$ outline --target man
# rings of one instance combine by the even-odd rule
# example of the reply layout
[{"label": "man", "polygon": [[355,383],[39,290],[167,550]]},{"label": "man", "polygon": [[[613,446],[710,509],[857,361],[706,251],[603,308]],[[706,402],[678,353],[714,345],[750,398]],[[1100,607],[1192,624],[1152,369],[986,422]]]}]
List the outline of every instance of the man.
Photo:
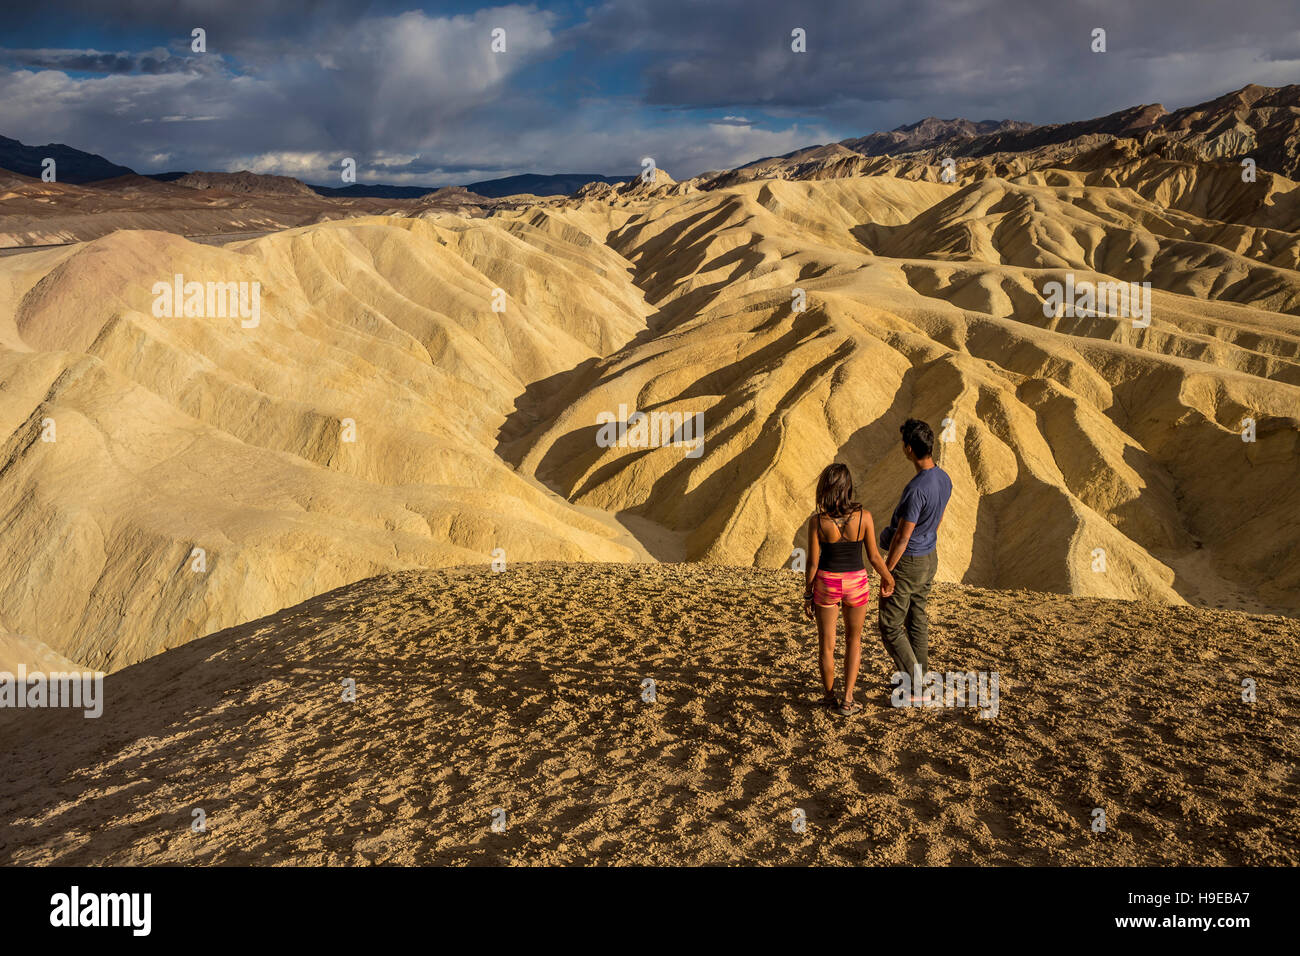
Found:
[{"label": "man", "polygon": [[937,531],[952,490],[950,477],[936,465],[932,456],[934,440],[932,429],[924,421],[909,419],[900,427],[903,453],[915,467],[916,474],[906,486],[889,524],[880,534],[880,550],[886,551],[885,564],[894,576],[895,586],[893,594],[879,600],[879,626],[882,638],[895,664],[895,671],[909,676],[911,704],[922,703],[921,680],[928,666],[928,625],[926,605],[937,567]]}]

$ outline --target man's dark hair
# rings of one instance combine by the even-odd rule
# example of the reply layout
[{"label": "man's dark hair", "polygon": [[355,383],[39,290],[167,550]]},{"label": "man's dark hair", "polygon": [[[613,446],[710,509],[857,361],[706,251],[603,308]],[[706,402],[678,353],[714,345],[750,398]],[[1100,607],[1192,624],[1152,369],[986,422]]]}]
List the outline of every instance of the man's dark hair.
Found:
[{"label": "man's dark hair", "polygon": [[934,442],[933,433],[929,425],[923,421],[915,419],[908,419],[900,427],[903,442],[909,447],[918,459],[929,457],[932,453]]}]

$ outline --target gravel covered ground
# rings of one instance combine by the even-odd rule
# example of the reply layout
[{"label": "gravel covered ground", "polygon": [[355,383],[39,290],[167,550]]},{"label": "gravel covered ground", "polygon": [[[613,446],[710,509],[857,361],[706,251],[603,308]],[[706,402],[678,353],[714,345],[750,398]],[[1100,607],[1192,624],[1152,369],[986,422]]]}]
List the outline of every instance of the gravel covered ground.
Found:
[{"label": "gravel covered ground", "polygon": [[[1234,612],[940,585],[932,602],[932,668],[999,674],[997,715],[966,708],[892,708],[886,654],[868,617],[858,716],[843,718],[819,706],[814,627],[798,613],[801,579],[791,572],[690,565],[530,564],[496,574],[481,568],[395,573],[339,589],[263,619],[200,639],[107,677],[105,714],[96,721],[68,711],[0,710],[0,863],[13,864],[1243,864],[1296,865],[1300,860],[1299,621]],[[1257,702],[1241,700],[1246,678],[1255,681]],[[356,701],[343,701],[344,681],[355,680]],[[1105,812],[1105,832],[1094,831],[1097,807]]]}]

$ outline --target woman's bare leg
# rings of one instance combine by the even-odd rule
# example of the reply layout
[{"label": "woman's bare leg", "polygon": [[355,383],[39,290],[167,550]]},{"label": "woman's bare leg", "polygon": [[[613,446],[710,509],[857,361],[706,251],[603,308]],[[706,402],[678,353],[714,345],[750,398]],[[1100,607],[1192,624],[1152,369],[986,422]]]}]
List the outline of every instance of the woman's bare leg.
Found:
[{"label": "woman's bare leg", "polygon": [[857,607],[845,606],[846,653],[845,658],[845,686],[844,703],[851,703],[860,665],[861,651],[861,638],[868,606],[864,604]]},{"label": "woman's bare leg", "polygon": [[814,605],[814,611],[817,621],[819,637],[819,663],[824,689],[828,695],[833,693],[835,664],[834,657],[838,616],[838,606],[827,606]]}]

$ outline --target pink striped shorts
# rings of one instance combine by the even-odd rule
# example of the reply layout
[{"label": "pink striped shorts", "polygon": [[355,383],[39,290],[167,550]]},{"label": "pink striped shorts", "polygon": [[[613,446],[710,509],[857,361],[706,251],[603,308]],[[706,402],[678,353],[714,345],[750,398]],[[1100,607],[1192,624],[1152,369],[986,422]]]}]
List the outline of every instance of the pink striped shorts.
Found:
[{"label": "pink striped shorts", "polygon": [[868,573],[864,570],[847,572],[831,572],[818,570],[814,579],[814,603],[820,606],[836,606],[842,602],[851,607],[857,607],[867,604],[870,597]]}]

